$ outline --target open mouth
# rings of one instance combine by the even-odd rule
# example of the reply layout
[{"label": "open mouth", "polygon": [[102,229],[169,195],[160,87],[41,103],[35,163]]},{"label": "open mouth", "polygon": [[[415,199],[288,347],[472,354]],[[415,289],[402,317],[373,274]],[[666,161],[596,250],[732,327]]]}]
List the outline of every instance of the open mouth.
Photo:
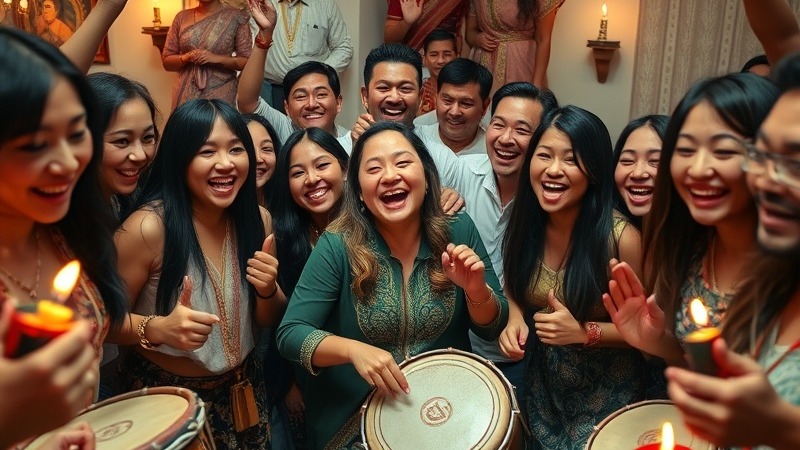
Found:
[{"label": "open mouth", "polygon": [[142,169],[117,169],[116,172],[121,176],[125,178],[135,179],[139,179],[138,178],[141,173]]},{"label": "open mouth", "polygon": [[405,190],[401,189],[393,189],[395,190],[388,191],[379,195],[379,199],[387,208],[392,209],[396,209],[400,208],[404,205],[409,193]]},{"label": "open mouth", "polygon": [[699,206],[711,206],[717,203],[725,197],[729,192],[729,190],[720,188],[705,187],[701,188],[695,187],[694,188],[690,187],[689,192],[694,203]]},{"label": "open mouth", "polygon": [[38,195],[45,198],[50,199],[56,199],[61,196],[69,192],[69,190],[72,185],[71,183],[66,183],[68,184],[54,185],[46,187],[35,188],[31,189]]},{"label": "open mouth", "polygon": [[326,187],[321,187],[323,188],[318,188],[311,191],[305,193],[304,196],[312,202],[317,203],[324,201],[330,189]]},{"label": "open mouth", "polygon": [[302,117],[306,120],[318,120],[322,118],[324,114],[316,112],[312,113],[304,114]]},{"label": "open mouth", "polygon": [[626,189],[628,196],[629,200],[634,204],[638,206],[642,206],[648,203],[652,198],[654,190],[652,187],[642,186],[628,186],[624,189]]},{"label": "open mouth", "polygon": [[219,177],[210,179],[208,183],[212,190],[218,193],[223,194],[228,194],[232,192],[234,188],[234,177]]},{"label": "open mouth", "polygon": [[509,162],[513,161],[519,157],[521,153],[513,151],[503,150],[496,148],[494,148],[494,152],[499,160]]},{"label": "open mouth", "polygon": [[398,107],[394,108],[380,108],[381,114],[385,120],[394,121],[399,121],[403,119],[407,110],[406,108],[402,107]]},{"label": "open mouth", "polygon": [[261,178],[265,176],[267,174],[268,170],[266,167],[257,167],[256,170],[256,176],[257,178]]},{"label": "open mouth", "polygon": [[557,202],[570,187],[562,183],[552,182],[542,182],[543,196],[545,200],[551,202]]}]

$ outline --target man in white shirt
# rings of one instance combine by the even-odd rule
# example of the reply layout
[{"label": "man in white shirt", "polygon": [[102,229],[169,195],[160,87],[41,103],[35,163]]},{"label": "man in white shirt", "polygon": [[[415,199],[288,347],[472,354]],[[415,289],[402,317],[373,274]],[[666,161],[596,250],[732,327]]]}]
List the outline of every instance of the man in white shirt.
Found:
[{"label": "man in white shirt", "polygon": [[262,62],[265,51],[256,46],[240,77],[237,98],[239,110],[243,113],[256,113],[266,118],[274,128],[281,142],[285,141],[295,130],[311,127],[319,127],[335,136],[349,154],[353,145],[348,130],[335,124],[335,120],[342,107],[342,99],[338,75],[333,68],[324,63],[313,61],[306,62],[290,70],[284,78],[284,86],[288,94],[284,101],[285,114],[272,107],[257,94],[260,84]]},{"label": "man in white shirt", "polygon": [[[459,157],[450,148],[429,139],[422,138],[437,166],[442,184],[451,187],[461,194],[466,204],[466,211],[475,223],[499,280],[503,285],[503,242],[526,153],[532,137],[542,117],[548,112],[558,107],[556,97],[549,90],[540,90],[528,82],[515,82],[502,86],[492,97],[492,117],[485,134],[486,153],[481,155],[475,154]],[[512,362],[500,352],[497,341],[484,341],[471,333],[472,346],[474,352],[494,362],[515,386],[521,386],[523,374],[522,362]]]},{"label": "man in white shirt", "polygon": [[347,68],[352,58],[353,50],[350,37],[340,11],[334,0],[270,0],[277,13],[277,23],[274,30],[272,48],[263,67],[263,85],[260,93],[270,105],[283,112],[284,102],[284,92],[283,81],[288,71],[307,61],[321,61],[332,67],[340,74]]},{"label": "man in white shirt", "polygon": [[416,132],[427,145],[446,146],[460,157],[471,154],[486,155],[485,132],[480,125],[482,117],[487,110],[490,102],[489,95],[493,80],[491,72],[483,66],[469,59],[458,58],[445,65],[441,70],[438,79],[436,109],[437,123],[426,125],[416,125]]}]

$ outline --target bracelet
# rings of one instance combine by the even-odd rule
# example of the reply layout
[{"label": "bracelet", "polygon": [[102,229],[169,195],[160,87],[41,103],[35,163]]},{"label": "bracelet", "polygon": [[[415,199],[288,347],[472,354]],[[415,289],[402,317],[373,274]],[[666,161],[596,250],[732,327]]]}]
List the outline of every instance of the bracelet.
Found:
[{"label": "bracelet", "polygon": [[490,292],[486,299],[481,301],[477,302],[472,301],[470,297],[465,292],[465,296],[468,304],[474,306],[478,306],[486,303],[494,297],[494,292],[488,284],[486,285]]},{"label": "bracelet", "polygon": [[145,329],[149,322],[149,321],[158,316],[154,315],[149,315],[143,319],[138,326],[136,331],[139,338],[139,344],[144,348],[150,350],[154,349],[158,346],[150,343],[150,342],[145,336]]},{"label": "bracelet", "polygon": [[272,298],[277,294],[278,288],[278,284],[276,283],[274,289],[270,295],[266,296],[262,296],[259,294],[257,290],[256,291],[256,298],[264,300],[268,300]]},{"label": "bracelet", "polygon": [[588,338],[586,343],[583,346],[588,347],[594,346],[599,343],[602,333],[602,329],[600,325],[596,322],[587,322],[584,327],[587,333]]},{"label": "bracelet", "polygon": [[264,50],[269,49],[272,45],[273,41],[271,39],[267,41],[266,39],[262,39],[262,35],[258,34],[254,42],[255,46],[259,48]]}]

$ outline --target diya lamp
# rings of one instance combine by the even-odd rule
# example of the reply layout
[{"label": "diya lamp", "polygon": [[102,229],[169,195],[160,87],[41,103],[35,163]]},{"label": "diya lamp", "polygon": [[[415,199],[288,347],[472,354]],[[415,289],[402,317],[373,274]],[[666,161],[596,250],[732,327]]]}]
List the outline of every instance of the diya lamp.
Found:
[{"label": "diya lamp", "polygon": [[693,322],[700,328],[691,332],[686,336],[685,341],[689,364],[692,370],[706,375],[719,376],[719,371],[713,356],[712,349],[714,341],[720,337],[720,331],[717,327],[709,326],[709,317],[705,306],[700,298],[694,298],[690,303],[689,311]]},{"label": "diya lamp", "polygon": [[675,444],[675,440],[673,427],[670,422],[665,422],[662,427],[661,442],[647,444],[636,448],[635,450],[692,450],[688,447],[679,444]]},{"label": "diya lamp", "polygon": [[69,297],[78,279],[80,272],[80,264],[76,259],[64,266],[58,273],[53,282],[52,299],[42,299],[34,303],[18,306],[12,316],[5,342],[4,356],[8,358],[18,358],[38,349],[45,345],[53,339],[71,329],[75,322],[75,311],[64,304]]}]

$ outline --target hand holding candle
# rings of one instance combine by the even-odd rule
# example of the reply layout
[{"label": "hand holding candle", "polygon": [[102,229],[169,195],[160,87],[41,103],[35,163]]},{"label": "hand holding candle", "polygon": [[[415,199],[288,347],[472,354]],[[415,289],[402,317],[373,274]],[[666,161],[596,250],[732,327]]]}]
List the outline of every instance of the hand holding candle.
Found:
[{"label": "hand holding candle", "polygon": [[52,294],[56,300],[43,299],[33,304],[20,305],[16,309],[12,317],[4,348],[4,357],[17,358],[29,353],[43,346],[56,337],[71,329],[75,322],[75,313],[71,308],[63,304],[69,297],[78,279],[80,272],[80,262],[72,261],[59,271],[54,280]]},{"label": "hand holding candle", "polygon": [[695,297],[690,304],[690,314],[695,324],[700,328],[688,334],[685,340],[688,358],[690,366],[694,371],[708,375],[715,376],[719,376],[719,371],[714,359],[712,352],[712,346],[714,341],[720,337],[720,330],[715,327],[709,325],[709,319],[707,310],[701,299]]}]

